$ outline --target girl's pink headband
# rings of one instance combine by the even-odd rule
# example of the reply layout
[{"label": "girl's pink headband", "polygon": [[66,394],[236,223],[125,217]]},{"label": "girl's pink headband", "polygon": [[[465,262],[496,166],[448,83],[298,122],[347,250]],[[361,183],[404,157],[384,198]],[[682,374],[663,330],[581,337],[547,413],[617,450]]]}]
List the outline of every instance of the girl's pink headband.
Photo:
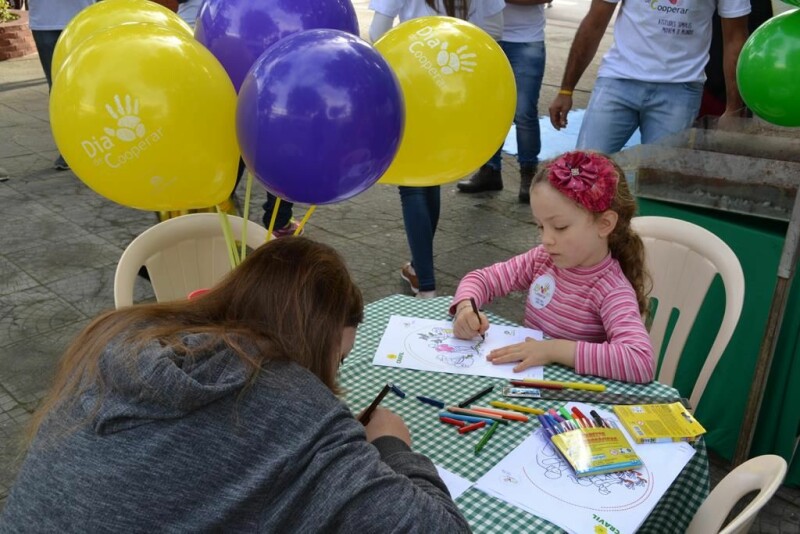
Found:
[{"label": "girl's pink headband", "polygon": [[553,187],[591,212],[602,212],[610,208],[616,192],[619,177],[616,169],[609,159],[597,153],[578,151],[564,153],[548,165],[548,180]]}]

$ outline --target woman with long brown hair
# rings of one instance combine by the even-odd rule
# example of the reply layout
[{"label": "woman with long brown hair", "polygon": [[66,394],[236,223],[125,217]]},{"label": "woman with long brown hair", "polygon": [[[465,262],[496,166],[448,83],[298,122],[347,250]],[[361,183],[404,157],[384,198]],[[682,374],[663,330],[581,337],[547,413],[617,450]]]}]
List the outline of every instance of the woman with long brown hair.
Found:
[{"label": "woman with long brown hair", "polygon": [[209,293],[192,301],[141,305],[104,313],[81,332],[63,356],[53,387],[34,419],[29,450],[0,520],[0,532],[34,531],[202,531],[219,530],[287,532],[330,531],[469,531],[430,460],[410,451],[410,435],[402,419],[387,410],[376,410],[364,428],[337,397],[337,368],[351,348],[363,311],[362,297],[338,254],[328,246],[298,237],[272,241],[259,248]]}]

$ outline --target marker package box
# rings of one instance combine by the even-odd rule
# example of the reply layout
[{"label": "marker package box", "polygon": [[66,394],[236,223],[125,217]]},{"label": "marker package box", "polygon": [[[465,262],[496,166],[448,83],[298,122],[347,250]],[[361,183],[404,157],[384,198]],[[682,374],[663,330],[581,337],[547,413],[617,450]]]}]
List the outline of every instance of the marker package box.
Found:
[{"label": "marker package box", "polygon": [[705,429],[689,412],[680,402],[668,404],[655,404],[620,406],[613,407],[615,413],[635,442],[641,443],[680,442],[678,441],[694,442],[705,433]]},{"label": "marker package box", "polygon": [[634,469],[641,467],[642,462],[622,432],[616,428],[591,427],[573,430],[553,435],[551,441],[573,468],[578,477],[603,474]]}]

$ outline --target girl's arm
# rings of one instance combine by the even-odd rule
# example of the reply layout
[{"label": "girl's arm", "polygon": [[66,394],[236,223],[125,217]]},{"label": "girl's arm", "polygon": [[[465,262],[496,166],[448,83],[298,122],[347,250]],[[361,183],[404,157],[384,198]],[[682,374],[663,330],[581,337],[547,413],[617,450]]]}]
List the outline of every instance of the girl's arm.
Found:
[{"label": "girl's arm", "polygon": [[464,276],[459,284],[449,310],[450,314],[455,314],[456,309],[461,302],[468,301],[470,297],[474,298],[479,308],[490,302],[496,297],[503,296],[515,291],[527,291],[532,283],[534,270],[537,262],[538,247],[523,254],[514,257],[504,262],[497,263],[491,266],[473,271]]},{"label": "girl's arm", "polygon": [[589,374],[634,383],[648,383],[654,379],[655,367],[655,357],[649,335],[642,321],[635,295],[630,288],[622,287],[610,291],[601,304],[600,313],[607,336],[607,341],[602,343],[577,342],[575,352],[575,371],[581,374]]}]

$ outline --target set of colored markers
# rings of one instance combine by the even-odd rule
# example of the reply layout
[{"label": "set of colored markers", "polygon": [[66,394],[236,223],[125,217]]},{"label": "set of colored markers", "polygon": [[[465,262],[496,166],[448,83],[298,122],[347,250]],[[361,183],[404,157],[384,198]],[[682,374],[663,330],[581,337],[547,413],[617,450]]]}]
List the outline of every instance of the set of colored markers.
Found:
[{"label": "set of colored markers", "polygon": [[570,412],[563,406],[557,409],[549,409],[546,414],[538,415],[538,419],[542,427],[551,437],[568,431],[586,428],[618,428],[614,421],[602,418],[594,409],[590,411],[590,417],[588,417],[580,411],[577,407],[573,407]]}]

